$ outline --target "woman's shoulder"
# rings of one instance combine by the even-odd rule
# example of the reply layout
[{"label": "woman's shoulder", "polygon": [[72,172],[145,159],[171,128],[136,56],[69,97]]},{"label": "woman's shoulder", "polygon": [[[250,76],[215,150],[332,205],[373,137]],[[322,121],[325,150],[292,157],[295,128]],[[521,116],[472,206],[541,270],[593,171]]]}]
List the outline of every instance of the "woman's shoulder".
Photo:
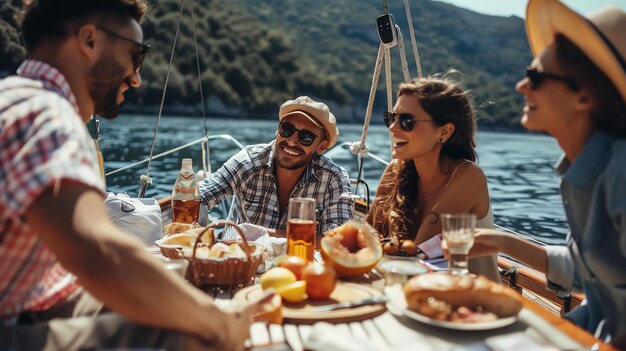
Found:
[{"label": "woman's shoulder", "polygon": [[450,186],[452,183],[473,184],[482,181],[486,182],[486,177],[482,169],[475,163],[471,161],[467,160],[458,160],[452,163],[450,179]]}]

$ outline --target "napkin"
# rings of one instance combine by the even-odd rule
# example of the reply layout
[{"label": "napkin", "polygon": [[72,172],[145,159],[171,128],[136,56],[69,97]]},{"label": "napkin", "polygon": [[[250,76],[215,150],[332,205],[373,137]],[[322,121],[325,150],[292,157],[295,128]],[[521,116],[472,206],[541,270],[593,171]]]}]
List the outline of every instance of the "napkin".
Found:
[{"label": "napkin", "polygon": [[271,237],[268,232],[264,227],[248,223],[244,223],[239,225],[243,232],[247,240],[263,246],[267,249],[268,253],[273,257],[283,255],[286,247],[287,238]]},{"label": "napkin", "polygon": [[329,350],[338,351],[376,351],[378,350],[365,340],[358,339],[341,331],[340,329],[329,323],[323,322],[317,322],[314,325],[308,338],[303,342],[304,349],[316,351],[325,351]]},{"label": "napkin", "polygon": [[442,247],[441,246],[442,242],[441,238],[441,234],[438,234],[418,245],[418,248],[425,254],[427,258],[433,258],[442,257],[443,255]]},{"label": "napkin", "polygon": [[556,351],[559,349],[551,345],[544,345],[538,342],[525,333],[523,332],[517,332],[515,333],[507,334],[496,336],[486,338],[485,343],[491,350],[498,351],[512,350],[521,351]]}]

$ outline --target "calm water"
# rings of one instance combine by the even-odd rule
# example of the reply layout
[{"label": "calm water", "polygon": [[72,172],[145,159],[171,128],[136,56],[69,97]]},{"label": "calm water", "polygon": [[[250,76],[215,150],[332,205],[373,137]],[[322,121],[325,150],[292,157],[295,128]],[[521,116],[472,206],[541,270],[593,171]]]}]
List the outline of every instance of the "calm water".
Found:
[{"label": "calm water", "polygon": [[[496,132],[479,132],[478,137],[478,150],[481,166],[487,176],[496,223],[534,237],[546,243],[563,243],[567,230],[558,189],[558,177],[552,168],[560,154],[558,146],[553,139],[545,136]],[[106,173],[148,157],[155,125],[155,117],[123,116],[114,121],[101,121],[101,145],[104,154]],[[278,122],[235,119],[231,117],[209,119],[208,124],[209,135],[230,134],[245,145],[266,142],[273,138]],[[180,160],[185,157],[192,157],[196,171],[201,167],[201,148],[199,144],[152,162],[150,174],[154,182],[147,192],[146,196],[159,198],[169,195],[180,166]],[[204,128],[202,119],[166,116],[162,118],[154,155],[203,137]],[[135,197],[139,188],[139,177],[146,172],[147,163],[137,167],[107,177],[107,189],[114,192],[125,192]],[[382,126],[371,126],[369,132],[367,142],[371,152],[386,160],[390,160],[390,149],[388,131]],[[211,166],[214,171],[238,149],[233,143],[220,139],[210,141],[211,157]],[[357,176],[357,161],[348,150],[338,151],[331,156],[335,161],[346,168],[353,179]],[[373,190],[385,166],[369,158],[365,162],[365,178]],[[339,143],[360,140],[362,125],[341,125]]]}]

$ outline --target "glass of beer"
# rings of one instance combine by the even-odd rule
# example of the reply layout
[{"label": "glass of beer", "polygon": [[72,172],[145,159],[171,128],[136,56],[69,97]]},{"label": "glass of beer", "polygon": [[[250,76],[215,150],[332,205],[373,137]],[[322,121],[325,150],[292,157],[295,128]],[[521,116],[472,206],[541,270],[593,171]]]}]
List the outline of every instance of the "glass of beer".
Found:
[{"label": "glass of beer", "polygon": [[460,275],[468,274],[468,254],[474,242],[474,234],[476,223],[476,215],[472,214],[443,214],[442,231],[442,235],[447,245],[450,257],[449,264],[449,270],[451,274]]},{"label": "glass of beer", "polygon": [[288,205],[287,230],[287,254],[300,257],[308,261],[313,261],[313,257],[315,240],[316,215],[315,208],[315,199],[311,198],[291,198]]}]

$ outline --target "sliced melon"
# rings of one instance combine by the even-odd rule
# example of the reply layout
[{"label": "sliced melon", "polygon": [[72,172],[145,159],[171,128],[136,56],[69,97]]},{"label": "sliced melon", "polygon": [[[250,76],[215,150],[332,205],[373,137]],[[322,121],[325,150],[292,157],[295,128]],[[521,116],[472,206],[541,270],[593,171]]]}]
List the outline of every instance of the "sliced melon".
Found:
[{"label": "sliced melon", "polygon": [[382,257],[383,251],[375,231],[370,225],[353,221],[349,221],[343,225],[328,232],[325,235],[321,240],[320,250],[325,263],[334,268],[339,277],[353,277],[361,275],[370,271]]}]

